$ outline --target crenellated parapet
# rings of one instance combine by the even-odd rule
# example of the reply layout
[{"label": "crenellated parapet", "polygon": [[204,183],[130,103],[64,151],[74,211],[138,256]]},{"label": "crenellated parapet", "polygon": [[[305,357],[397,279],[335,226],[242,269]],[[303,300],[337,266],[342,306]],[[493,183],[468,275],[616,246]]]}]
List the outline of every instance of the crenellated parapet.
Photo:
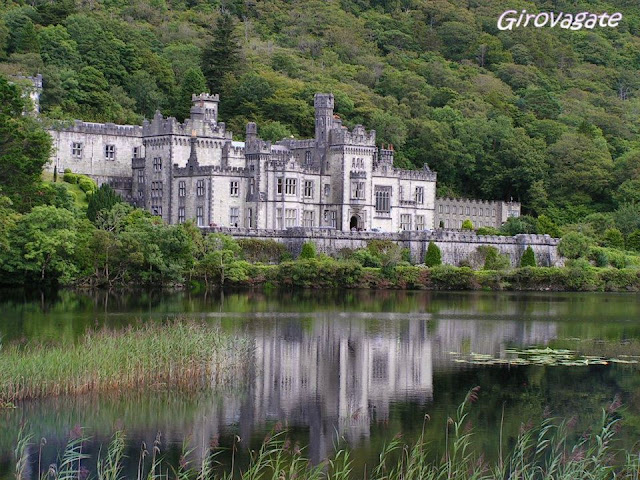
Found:
[{"label": "crenellated parapet", "polygon": [[[476,206],[496,206],[500,204],[500,201],[491,200],[473,199],[463,198],[441,197],[437,197],[436,202],[443,204],[456,204]],[[518,202],[504,202],[507,203],[511,203],[515,205]]]},{"label": "crenellated parapet", "polygon": [[205,166],[193,166],[179,167],[178,164],[174,164],[173,169],[173,174],[175,177],[188,176],[201,176],[220,175],[231,176],[250,177],[251,173],[249,169],[244,167],[237,167]]},{"label": "crenellated parapet", "polygon": [[395,168],[391,168],[381,172],[381,168],[375,168],[373,172],[376,175],[384,176],[390,178],[406,179],[415,180],[430,181],[435,182],[437,179],[437,173],[432,171],[426,166],[421,170],[410,170]]},{"label": "crenellated parapet", "polygon": [[356,125],[351,132],[345,128],[334,129],[330,131],[330,145],[350,145],[371,146],[375,146],[376,138],[376,131],[374,130],[367,131],[362,125]]},{"label": "crenellated parapet", "polygon": [[76,119],[72,125],[64,127],[59,130],[83,134],[102,135],[108,135],[132,137],[141,137],[143,133],[142,131],[142,127],[134,125],[119,125],[112,123],[104,123],[84,122]]},{"label": "crenellated parapet", "polygon": [[283,146],[291,150],[302,149],[308,150],[316,147],[316,139],[302,139],[304,140],[296,139],[283,139],[275,143],[275,145]]}]

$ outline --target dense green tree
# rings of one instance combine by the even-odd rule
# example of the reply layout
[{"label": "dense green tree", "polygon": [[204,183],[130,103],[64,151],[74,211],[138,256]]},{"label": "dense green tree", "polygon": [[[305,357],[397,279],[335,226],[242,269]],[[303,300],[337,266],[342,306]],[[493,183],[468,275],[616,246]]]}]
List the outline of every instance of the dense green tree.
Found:
[{"label": "dense green tree", "polygon": [[427,250],[425,257],[425,264],[429,267],[433,267],[442,264],[441,255],[441,251],[439,247],[434,243],[430,241],[428,245]]},{"label": "dense green tree", "polygon": [[520,265],[522,267],[534,267],[536,266],[536,262],[535,253],[531,247],[532,246],[527,246],[521,258]]},{"label": "dense green tree", "polygon": [[8,83],[7,79],[0,75],[0,172],[0,191],[10,198],[16,208],[20,211],[24,211],[36,203],[39,188],[41,184],[40,178],[44,164],[48,161],[51,144],[50,136],[43,130],[42,126],[30,117],[22,115],[23,103],[18,88]]},{"label": "dense green tree", "polygon": [[316,247],[314,243],[310,242],[305,242],[302,246],[301,252],[300,254],[300,258],[307,259],[312,259],[316,257]]},{"label": "dense green tree", "polygon": [[96,192],[88,196],[87,217],[91,222],[95,224],[99,213],[103,210],[109,211],[113,206],[122,201],[121,197],[106,183],[104,182]]},{"label": "dense green tree", "polygon": [[626,240],[626,248],[633,251],[640,252],[640,229],[635,231],[630,234],[629,235]]},{"label": "dense green tree", "polygon": [[227,13],[221,14],[216,23],[216,27],[213,33],[213,37],[203,50],[202,59],[202,71],[206,78],[210,91],[214,93],[220,92],[223,79],[226,74],[235,72],[239,64],[240,56],[240,49],[235,32],[235,23],[232,16]]},{"label": "dense green tree", "polygon": [[563,236],[558,246],[558,252],[563,256],[569,259],[576,259],[585,256],[588,252],[589,248],[593,243],[591,239],[579,232],[570,232]]},{"label": "dense green tree", "polygon": [[187,70],[182,81],[179,94],[176,98],[176,101],[174,109],[174,114],[179,121],[184,121],[184,119],[188,117],[192,103],[192,94],[208,93],[208,91],[205,77],[199,67],[195,67]]},{"label": "dense green tree", "polygon": [[612,248],[623,249],[625,245],[624,237],[621,231],[615,228],[610,228],[612,229],[607,229],[604,233],[604,237],[602,243],[603,246]]},{"label": "dense green tree", "polygon": [[52,25],[41,29],[38,33],[39,42],[41,46],[40,50],[40,54],[45,64],[52,65],[63,68],[74,68],[81,64],[81,61],[76,42],[72,39],[67,30],[63,25]]},{"label": "dense green tree", "polygon": [[38,38],[32,17],[35,13],[31,8],[18,8],[8,11],[3,18],[9,31],[8,45],[7,46],[8,53],[16,53],[37,52],[39,47]]},{"label": "dense green tree", "polygon": [[470,219],[465,219],[462,223],[462,229],[465,230],[473,230],[473,225]]},{"label": "dense green tree", "polygon": [[51,206],[36,206],[32,211],[20,218],[12,232],[11,247],[12,254],[7,260],[3,270],[14,275],[17,283],[29,282],[45,284],[59,283],[64,284],[71,283],[78,271],[75,254],[78,241],[77,223],[73,213],[68,210]]}]

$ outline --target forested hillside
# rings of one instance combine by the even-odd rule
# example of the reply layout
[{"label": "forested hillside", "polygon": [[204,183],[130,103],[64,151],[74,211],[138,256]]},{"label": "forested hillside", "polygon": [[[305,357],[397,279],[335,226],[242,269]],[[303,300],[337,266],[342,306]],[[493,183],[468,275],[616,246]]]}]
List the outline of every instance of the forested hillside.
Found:
[{"label": "forested hillside", "polygon": [[[397,165],[416,169],[426,163],[439,174],[439,194],[522,200],[526,212],[550,216],[558,224],[574,223],[595,212],[617,212],[611,216],[591,216],[592,223],[611,223],[611,218],[623,216],[628,233],[639,227],[640,183],[640,6],[629,0],[614,2],[589,1],[389,0],[233,1],[193,0],[34,0],[3,2],[0,11],[0,71],[6,74],[44,74],[43,113],[50,118],[137,123],[158,109],[182,119],[188,112],[190,93],[206,89],[221,95],[220,118],[240,137],[247,121],[258,121],[261,136],[274,140],[287,136],[311,137],[313,128],[313,92],[334,92],[337,112],[348,126],[360,123],[377,131],[379,142],[395,145]],[[579,30],[523,28],[499,32],[495,21],[503,10],[525,8],[530,11],[623,12],[620,27]]]}]

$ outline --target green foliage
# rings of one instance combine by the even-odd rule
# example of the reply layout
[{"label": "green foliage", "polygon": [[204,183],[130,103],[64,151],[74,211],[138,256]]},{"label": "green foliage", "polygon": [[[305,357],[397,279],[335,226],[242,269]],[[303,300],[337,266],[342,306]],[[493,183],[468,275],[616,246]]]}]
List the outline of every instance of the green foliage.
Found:
[{"label": "green foliage", "polygon": [[511,264],[509,255],[504,254],[500,254],[496,247],[488,246],[481,246],[476,249],[484,258],[484,263],[483,270],[502,270],[510,268]]},{"label": "green foliage", "polygon": [[547,234],[552,237],[557,238],[561,236],[560,230],[553,220],[546,215],[542,214],[537,218],[536,225],[536,233],[541,234]]},{"label": "green foliage", "polygon": [[10,198],[15,208],[21,211],[27,211],[30,207],[39,203],[41,183],[40,179],[43,167],[48,160],[51,147],[51,138],[42,127],[42,125],[30,117],[22,115],[23,103],[19,90],[15,85],[11,85],[5,77],[0,74],[0,172],[0,188],[4,194]]},{"label": "green foliage", "polygon": [[439,247],[430,241],[428,245],[427,250],[425,257],[425,263],[428,267],[432,267],[437,266],[442,264],[441,255],[441,251]]},{"label": "green foliage", "polygon": [[536,267],[536,262],[535,253],[531,247],[532,246],[527,246],[521,258],[520,265],[520,267]]},{"label": "green foliage", "polygon": [[497,229],[493,227],[481,227],[476,230],[476,234],[479,235],[500,235],[500,231]]},{"label": "green foliage", "polygon": [[521,234],[537,233],[537,220],[529,216],[524,215],[519,217],[511,217],[501,226],[500,230],[502,234],[510,236]]},{"label": "green foliage", "polygon": [[82,176],[78,178],[78,184],[81,190],[86,194],[94,193],[97,189],[97,186],[95,182],[91,179],[85,176]]},{"label": "green foliage", "polygon": [[243,258],[249,262],[254,263],[258,262],[263,263],[279,263],[288,252],[285,245],[270,239],[266,240],[258,239],[238,239],[237,243],[241,249]]},{"label": "green foliage", "polygon": [[200,68],[198,67],[192,67],[185,71],[179,93],[175,99],[174,116],[180,121],[184,121],[184,119],[189,117],[190,111],[192,104],[192,94],[208,93],[206,80]]},{"label": "green foliage", "polygon": [[314,259],[316,256],[316,247],[314,243],[310,242],[305,242],[302,246],[301,252],[300,254],[300,258],[305,259]]},{"label": "green foliage", "polygon": [[603,246],[613,248],[620,249],[624,249],[625,242],[621,231],[612,227],[611,229],[607,229],[604,233],[604,237],[602,243]]},{"label": "green foliage", "polygon": [[563,236],[558,246],[558,252],[563,256],[569,259],[576,259],[586,255],[593,243],[592,240],[581,233],[577,232],[571,232]]},{"label": "green foliage", "polygon": [[[87,217],[92,223],[96,223],[99,213],[104,210],[109,211],[113,206],[122,201],[121,197],[107,184],[105,182],[99,189],[95,190],[95,183],[93,183],[93,189],[94,193],[88,197]],[[80,185],[82,189],[82,181],[85,179],[80,179]]]},{"label": "green foliage", "polygon": [[465,219],[462,223],[462,229],[465,230],[473,230],[473,225],[470,219]]},{"label": "green foliage", "polygon": [[211,92],[220,92],[223,80],[226,76],[234,73],[239,63],[239,48],[234,30],[235,28],[235,23],[232,16],[226,12],[220,15],[217,21],[212,40],[208,43],[203,51],[202,62],[202,71],[206,79]]},{"label": "green foliage", "polygon": [[626,248],[633,251],[640,252],[640,230],[636,230],[629,235],[626,240]]}]

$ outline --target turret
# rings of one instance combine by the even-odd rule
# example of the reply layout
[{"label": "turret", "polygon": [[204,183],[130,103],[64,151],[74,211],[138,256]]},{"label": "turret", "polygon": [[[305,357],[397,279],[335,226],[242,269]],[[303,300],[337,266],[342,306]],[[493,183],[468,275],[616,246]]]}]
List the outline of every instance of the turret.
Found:
[{"label": "turret", "polygon": [[192,94],[192,106],[190,111],[190,115],[193,120],[200,119],[206,121],[210,121],[217,124],[218,105],[219,101],[219,94],[211,95],[206,93],[202,93],[198,95]]},{"label": "turret", "polygon": [[327,143],[328,141],[330,131],[333,127],[334,117],[333,113],[334,105],[334,98],[333,94],[316,93],[314,97],[315,117],[315,139],[320,143]]}]

